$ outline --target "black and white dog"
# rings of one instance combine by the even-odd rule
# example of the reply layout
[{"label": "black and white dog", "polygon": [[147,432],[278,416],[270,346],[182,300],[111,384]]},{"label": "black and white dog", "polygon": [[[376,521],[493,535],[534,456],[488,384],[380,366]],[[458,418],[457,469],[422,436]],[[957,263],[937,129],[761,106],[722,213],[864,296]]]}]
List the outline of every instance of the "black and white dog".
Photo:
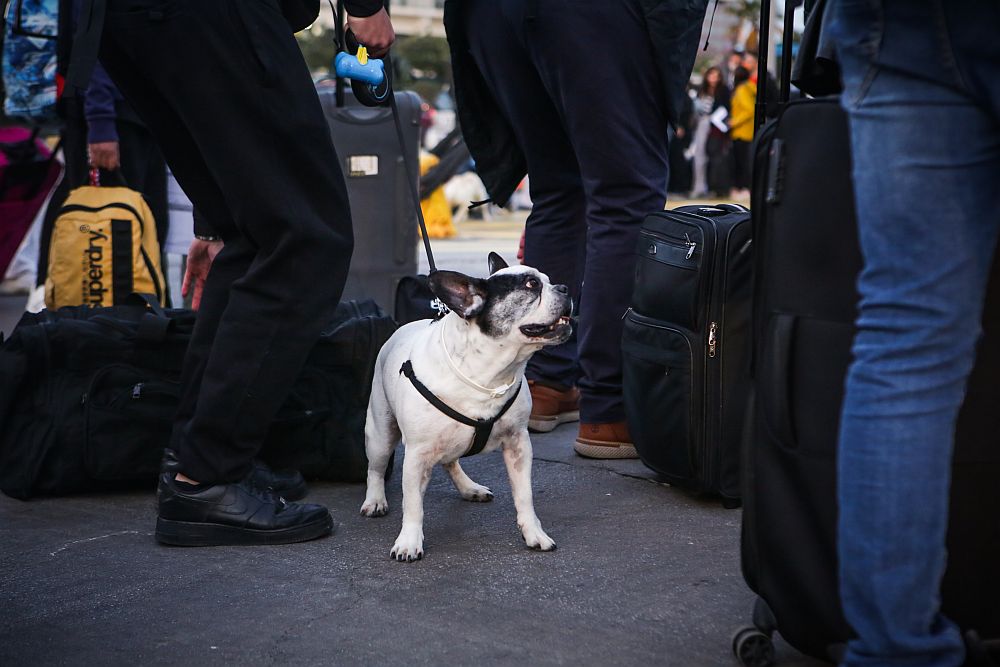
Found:
[{"label": "black and white dog", "polygon": [[367,493],[360,513],[370,517],[386,515],[385,472],[391,454],[401,437],[404,444],[402,529],[389,555],[399,561],[416,561],[423,557],[423,496],[435,464],[442,463],[464,500],[483,502],[493,499],[490,490],[467,477],[458,460],[468,454],[501,449],[509,474],[518,523],[528,548],[549,551],[557,545],[543,530],[533,508],[531,485],[532,449],[527,427],[532,402],[523,373],[530,355],[544,346],[561,343],[570,338],[572,303],[566,286],[551,284],[547,276],[526,266],[509,267],[498,254],[489,254],[490,278],[475,278],[453,271],[436,271],[429,276],[433,292],[452,310],[441,321],[421,320],[402,326],[385,344],[378,355],[366,424],[366,451],[369,462]]}]

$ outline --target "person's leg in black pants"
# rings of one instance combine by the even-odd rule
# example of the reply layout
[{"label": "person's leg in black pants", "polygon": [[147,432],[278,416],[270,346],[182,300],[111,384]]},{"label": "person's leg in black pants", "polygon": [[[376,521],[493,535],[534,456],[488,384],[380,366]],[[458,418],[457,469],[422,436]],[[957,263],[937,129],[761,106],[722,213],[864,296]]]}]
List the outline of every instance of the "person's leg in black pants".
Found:
[{"label": "person's leg in black pants", "polygon": [[[526,227],[525,262],[549,274],[556,282],[566,281],[579,299],[578,344],[581,438],[608,443],[608,456],[634,455],[624,425],[621,353],[622,319],[630,298],[639,228],[643,216],[664,207],[668,174],[667,127],[662,91],[639,3],[634,0],[582,3],[569,0],[468,0],[466,25],[473,55],[500,108],[510,121],[526,156],[535,207]],[[532,369],[548,364],[553,355],[535,355],[539,362]],[[585,261],[581,262],[580,243],[586,244]],[[538,180],[545,189],[535,194]]]},{"label": "person's leg in black pants", "polygon": [[64,166],[63,177],[49,201],[42,221],[43,225],[40,238],[37,285],[44,285],[48,272],[49,250],[55,221],[70,192],[75,188],[88,184],[87,126],[79,99],[66,100],[67,110],[63,128],[60,134],[60,144],[63,156]]},{"label": "person's leg in black pants", "polygon": [[[100,60],[158,141],[179,183],[226,242],[207,279],[201,309],[182,378],[182,397],[172,441],[182,474],[201,483],[219,485],[245,478],[273,419],[339,299],[346,278],[353,241],[346,188],[316,94],[298,47],[275,3],[234,0],[110,0]],[[160,519],[167,511],[161,498]]]},{"label": "person's leg in black pants", "polygon": [[119,139],[122,172],[128,186],[142,193],[156,222],[157,239],[162,249],[166,239],[168,227],[168,210],[166,180],[166,167],[163,155],[153,135],[145,126],[121,119],[117,124]]},{"label": "person's leg in black pants", "polygon": [[[155,221],[158,244],[161,250],[161,266],[165,277],[168,271],[166,254],[163,250],[167,235],[169,222],[167,197],[166,166],[163,155],[154,137],[145,125],[121,119],[117,122],[122,175],[130,188],[141,192],[149,207]],[[169,303],[172,297],[168,285],[164,285],[165,303]]]}]

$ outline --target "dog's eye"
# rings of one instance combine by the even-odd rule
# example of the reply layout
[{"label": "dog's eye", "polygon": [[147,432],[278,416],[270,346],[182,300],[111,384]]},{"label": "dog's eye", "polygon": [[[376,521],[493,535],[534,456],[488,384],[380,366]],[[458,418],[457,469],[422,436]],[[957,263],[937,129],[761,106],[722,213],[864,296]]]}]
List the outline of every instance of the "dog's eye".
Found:
[{"label": "dog's eye", "polygon": [[538,280],[534,278],[528,278],[525,284],[525,287],[530,290],[535,290],[539,288],[540,284]]}]

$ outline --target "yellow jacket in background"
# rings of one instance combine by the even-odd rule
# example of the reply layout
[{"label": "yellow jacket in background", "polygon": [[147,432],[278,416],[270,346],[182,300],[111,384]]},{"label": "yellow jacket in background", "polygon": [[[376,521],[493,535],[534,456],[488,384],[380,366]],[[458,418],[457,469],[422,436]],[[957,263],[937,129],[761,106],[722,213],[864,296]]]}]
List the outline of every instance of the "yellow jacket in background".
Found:
[{"label": "yellow jacket in background", "polygon": [[732,139],[750,142],[754,135],[754,108],[756,100],[757,84],[751,81],[745,81],[736,88],[731,101],[730,135]]}]

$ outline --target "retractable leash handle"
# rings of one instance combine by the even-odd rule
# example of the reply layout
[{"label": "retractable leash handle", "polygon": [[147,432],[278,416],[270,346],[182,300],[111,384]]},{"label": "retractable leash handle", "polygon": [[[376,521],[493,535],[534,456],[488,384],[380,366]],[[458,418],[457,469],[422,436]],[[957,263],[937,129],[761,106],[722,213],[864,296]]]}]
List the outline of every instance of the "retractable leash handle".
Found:
[{"label": "retractable leash handle", "polygon": [[343,49],[338,52],[334,60],[335,72],[338,80],[349,79],[356,99],[364,105],[372,107],[389,105],[389,100],[392,96],[391,67],[387,67],[385,60],[369,58],[366,47],[358,43],[352,31],[348,29],[343,38]]},{"label": "retractable leash handle", "polygon": [[336,75],[349,79],[362,81],[376,88],[382,85],[385,80],[385,74],[384,61],[380,59],[369,59],[366,48],[361,46],[355,56],[342,51],[337,54],[335,60]]}]

